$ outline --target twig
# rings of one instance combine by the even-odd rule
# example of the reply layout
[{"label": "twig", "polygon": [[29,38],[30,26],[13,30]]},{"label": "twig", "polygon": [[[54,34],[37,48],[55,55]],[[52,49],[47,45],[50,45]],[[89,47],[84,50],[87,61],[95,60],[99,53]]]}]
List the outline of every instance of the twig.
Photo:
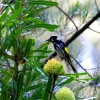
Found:
[{"label": "twig", "polygon": [[56,6],[61,12],[62,12],[71,20],[75,27],[78,32],[78,28],[74,22],[69,16],[68,14],[63,11],[60,7]]},{"label": "twig", "polygon": [[71,59],[72,57],[74,61],[86,72],[87,72],[88,75],[92,78],[93,78],[87,71],[86,69],[82,67],[78,61],[71,55],[70,54]]},{"label": "twig", "polygon": [[89,27],[89,29],[95,32],[100,34],[100,32],[97,31]]}]

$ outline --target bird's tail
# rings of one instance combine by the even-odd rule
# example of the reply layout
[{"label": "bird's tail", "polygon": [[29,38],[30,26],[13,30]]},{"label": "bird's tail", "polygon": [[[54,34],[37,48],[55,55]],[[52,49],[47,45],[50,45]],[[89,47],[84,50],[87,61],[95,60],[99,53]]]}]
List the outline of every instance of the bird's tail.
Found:
[{"label": "bird's tail", "polygon": [[73,65],[71,61],[68,61],[68,62],[72,69],[74,73],[77,73],[77,71]]}]

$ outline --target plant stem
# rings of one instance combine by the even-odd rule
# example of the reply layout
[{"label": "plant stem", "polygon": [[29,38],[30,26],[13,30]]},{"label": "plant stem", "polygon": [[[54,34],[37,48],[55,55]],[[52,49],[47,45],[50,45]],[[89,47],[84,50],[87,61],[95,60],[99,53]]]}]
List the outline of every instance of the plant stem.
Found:
[{"label": "plant stem", "polygon": [[59,76],[55,75],[54,74],[53,79],[52,87],[50,95],[50,100],[52,100],[52,96],[55,85],[55,83],[57,79],[57,77]]}]

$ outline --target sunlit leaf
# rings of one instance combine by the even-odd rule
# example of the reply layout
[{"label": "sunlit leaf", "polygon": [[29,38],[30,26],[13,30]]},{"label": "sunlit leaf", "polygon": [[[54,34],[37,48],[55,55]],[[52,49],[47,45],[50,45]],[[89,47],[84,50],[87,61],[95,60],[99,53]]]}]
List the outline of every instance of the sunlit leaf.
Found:
[{"label": "sunlit leaf", "polygon": [[34,5],[42,5],[53,6],[57,6],[59,4],[57,2],[47,1],[37,1],[31,2],[30,0],[29,4]]},{"label": "sunlit leaf", "polygon": [[36,25],[27,26],[27,28],[45,28],[50,31],[52,32],[53,31],[57,28],[59,27],[57,25],[45,24],[34,24]]},{"label": "sunlit leaf", "polygon": [[21,12],[23,11],[24,7],[20,7],[22,8],[19,8],[16,12],[12,14],[4,24],[5,27],[7,25],[11,22],[13,22],[11,21],[18,17]]},{"label": "sunlit leaf", "polygon": [[7,8],[3,14],[2,14],[0,18],[0,22],[2,22],[7,16],[9,10]]}]

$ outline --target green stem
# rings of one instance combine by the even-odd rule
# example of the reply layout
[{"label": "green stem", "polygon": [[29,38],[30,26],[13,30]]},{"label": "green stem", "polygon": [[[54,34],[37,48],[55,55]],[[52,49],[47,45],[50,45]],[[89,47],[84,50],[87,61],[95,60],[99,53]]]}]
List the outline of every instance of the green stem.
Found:
[{"label": "green stem", "polygon": [[55,85],[57,79],[57,75],[54,75],[53,78],[53,82],[51,91],[50,96],[50,100],[52,100],[52,96]]},{"label": "green stem", "polygon": [[52,82],[53,80],[51,74],[50,76],[49,74],[48,81],[45,93],[43,100],[48,100],[49,95],[51,90]]},{"label": "green stem", "polygon": [[[17,83],[18,79],[18,63],[16,61],[14,67],[15,75],[15,79],[17,86],[18,89],[18,81]],[[16,97],[15,99],[19,98],[18,97],[17,89],[15,89],[15,93]]]}]

